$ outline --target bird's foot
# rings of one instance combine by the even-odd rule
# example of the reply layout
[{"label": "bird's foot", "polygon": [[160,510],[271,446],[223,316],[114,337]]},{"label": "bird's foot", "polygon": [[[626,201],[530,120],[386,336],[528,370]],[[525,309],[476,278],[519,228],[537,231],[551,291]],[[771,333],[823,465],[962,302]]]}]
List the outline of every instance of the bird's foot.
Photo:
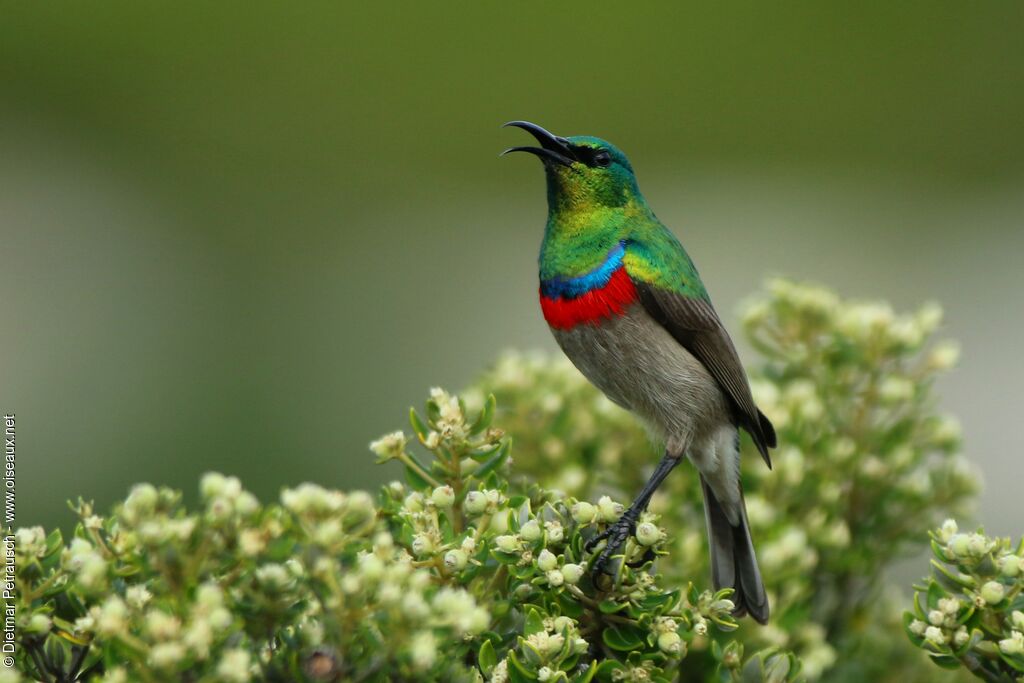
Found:
[{"label": "bird's foot", "polygon": [[604,573],[609,575],[613,572],[607,571],[607,564],[615,554],[625,543],[635,531],[639,514],[628,509],[619,519],[587,542],[584,548],[590,553],[602,541],[606,542],[600,553],[590,564],[593,575]]}]

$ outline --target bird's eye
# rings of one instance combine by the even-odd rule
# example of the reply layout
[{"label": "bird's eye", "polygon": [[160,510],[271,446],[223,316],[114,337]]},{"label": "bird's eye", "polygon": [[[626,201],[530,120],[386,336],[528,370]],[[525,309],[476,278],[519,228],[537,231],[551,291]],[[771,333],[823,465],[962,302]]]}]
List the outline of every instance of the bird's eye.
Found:
[{"label": "bird's eye", "polygon": [[602,167],[606,167],[610,165],[611,161],[611,157],[609,153],[604,150],[600,150],[595,154],[593,158],[596,165]]}]

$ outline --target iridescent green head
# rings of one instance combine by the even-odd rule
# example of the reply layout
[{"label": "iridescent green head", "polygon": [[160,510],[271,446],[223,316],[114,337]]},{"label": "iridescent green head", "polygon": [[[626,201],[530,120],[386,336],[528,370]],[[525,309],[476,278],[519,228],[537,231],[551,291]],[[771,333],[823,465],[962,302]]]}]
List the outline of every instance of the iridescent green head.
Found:
[{"label": "iridescent green head", "polygon": [[616,208],[643,201],[631,164],[623,152],[611,144],[599,138],[587,136],[559,137],[534,124],[523,121],[515,121],[504,125],[522,128],[530,133],[539,143],[540,147],[526,146],[510,148],[504,152],[528,152],[540,158],[545,168],[548,186],[549,205],[552,211]]}]

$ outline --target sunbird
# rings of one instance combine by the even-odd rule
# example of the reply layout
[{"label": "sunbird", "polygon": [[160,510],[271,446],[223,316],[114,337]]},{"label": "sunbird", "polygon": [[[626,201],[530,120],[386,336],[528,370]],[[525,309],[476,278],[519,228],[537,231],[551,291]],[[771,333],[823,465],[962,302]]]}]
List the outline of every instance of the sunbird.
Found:
[{"label": "sunbird", "polygon": [[548,215],[539,257],[540,301],[542,313],[559,346],[583,375],[612,401],[640,417],[665,444],[665,452],[650,478],[620,519],[586,543],[590,553],[604,540],[605,546],[591,564],[592,573],[606,572],[609,561],[632,534],[653,493],[685,455],[699,472],[709,539],[712,579],[715,588],[732,588],[736,616],[747,614],[762,624],[768,622],[769,606],[750,534],[739,471],[739,427],[747,431],[770,469],[769,448],[777,447],[773,424],[757,408],[737,352],[715,310],[693,262],[674,234],[657,218],[641,194],[632,166],[624,153],[610,143],[592,136],[559,137],[526,120],[504,124],[526,130],[540,146],[517,146],[504,152],[527,152],[541,159],[546,175]]}]

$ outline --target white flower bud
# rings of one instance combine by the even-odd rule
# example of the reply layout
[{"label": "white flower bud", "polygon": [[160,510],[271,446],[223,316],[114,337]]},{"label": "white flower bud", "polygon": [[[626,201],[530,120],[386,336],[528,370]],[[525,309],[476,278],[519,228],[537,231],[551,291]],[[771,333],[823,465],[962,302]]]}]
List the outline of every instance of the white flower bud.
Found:
[{"label": "white flower bud", "polygon": [[226,683],[248,683],[251,679],[251,658],[247,650],[239,649],[230,649],[225,651],[221,654],[220,661],[216,671],[218,676]]},{"label": "white flower bud", "polygon": [[945,644],[947,641],[947,637],[941,629],[935,626],[930,626],[926,628],[924,636],[926,641],[939,645]]},{"label": "white flower bud", "polygon": [[646,522],[641,524],[637,527],[635,536],[639,543],[644,546],[651,546],[659,542],[662,538],[662,532],[654,523]]},{"label": "white flower bud", "polygon": [[128,522],[133,524],[138,522],[142,516],[152,513],[156,506],[159,500],[159,494],[155,487],[149,484],[139,484],[133,487],[123,506],[122,514]]},{"label": "white flower bud", "polygon": [[207,518],[214,523],[224,522],[230,519],[233,512],[233,506],[231,502],[228,498],[222,496],[213,498],[208,502],[206,510]]},{"label": "white flower bud", "polygon": [[910,400],[914,396],[915,386],[908,378],[890,376],[883,380],[879,389],[879,394],[883,401],[890,403],[898,403]]},{"label": "white flower bud", "polygon": [[989,605],[997,604],[1002,601],[1005,595],[1005,589],[1003,585],[994,581],[988,581],[982,587],[980,593],[981,598]]},{"label": "white flower bud", "polygon": [[288,589],[294,584],[294,580],[287,568],[283,565],[276,563],[267,563],[257,568],[255,574],[257,581],[264,587],[271,590],[278,591]]},{"label": "white flower bud", "polygon": [[432,553],[434,549],[434,545],[433,542],[429,536],[421,533],[415,536],[412,542],[411,547],[413,554],[419,558]]},{"label": "white flower bud", "polygon": [[501,551],[507,553],[514,553],[519,551],[521,546],[519,538],[513,535],[501,535],[494,538],[495,546]]},{"label": "white flower bud", "polygon": [[915,619],[910,624],[908,628],[914,634],[922,637],[928,625],[925,622]]},{"label": "white flower bud", "polygon": [[158,643],[151,648],[149,654],[149,661],[152,666],[160,669],[173,667],[186,657],[187,652],[181,643],[171,641]]},{"label": "white flower bud", "polygon": [[961,626],[954,634],[953,639],[954,645],[957,647],[961,647],[968,642],[970,635],[965,627]]},{"label": "white flower bud", "polygon": [[1003,576],[1012,578],[1018,576],[1024,568],[1024,561],[1016,555],[1007,555],[1000,559],[999,566]]},{"label": "white flower bud", "polygon": [[405,434],[400,431],[395,431],[380,438],[370,443],[369,447],[379,458],[378,462],[385,462],[399,456],[404,452],[407,442]]},{"label": "white flower bud", "polygon": [[42,557],[46,550],[46,533],[42,527],[19,528],[15,533],[15,548],[18,555],[28,557]]},{"label": "white flower bud", "polygon": [[404,596],[402,600],[402,611],[404,616],[414,619],[423,619],[429,616],[430,609],[421,592],[415,591],[409,591]]},{"label": "white flower bud", "polygon": [[528,520],[520,529],[520,535],[523,540],[531,543],[540,539],[542,535],[542,531],[539,523],[535,520]]},{"label": "white flower bud", "polygon": [[52,626],[52,620],[46,614],[33,614],[25,628],[27,632],[35,634],[44,634],[49,632]]},{"label": "white flower bud", "polygon": [[234,508],[237,513],[243,517],[248,517],[256,513],[259,509],[259,502],[253,494],[247,491],[242,491],[237,497],[234,502]]},{"label": "white flower bud", "polygon": [[120,634],[126,628],[127,608],[125,604],[117,595],[109,597],[98,610],[98,614],[94,616],[97,632],[104,635],[113,636]]},{"label": "white flower bud", "polygon": [[197,604],[203,611],[208,611],[223,606],[224,596],[222,589],[215,582],[206,582],[197,588],[196,599]]},{"label": "white flower bud", "polygon": [[125,592],[125,599],[128,605],[134,609],[141,610],[148,602],[152,598],[152,594],[143,586],[138,585],[127,588]]},{"label": "white flower bud", "polygon": [[657,643],[660,650],[665,653],[671,655],[677,655],[681,653],[682,647],[682,639],[680,635],[673,631],[667,631],[662,633],[658,636]]},{"label": "white flower bud", "polygon": [[254,529],[245,529],[239,535],[238,543],[239,549],[244,556],[249,557],[253,557],[259,554],[264,550],[266,545],[261,532]]},{"label": "white flower bud", "polygon": [[967,557],[969,550],[968,535],[957,533],[951,537],[947,545],[947,549],[953,557]]},{"label": "white flower bud", "polygon": [[463,506],[467,514],[476,515],[482,514],[487,509],[488,503],[487,495],[482,492],[478,491],[471,491],[466,495]]},{"label": "white flower bud", "polygon": [[558,544],[562,542],[564,538],[564,530],[560,522],[556,520],[544,523],[547,533],[547,540],[551,543]]},{"label": "white flower bud", "polygon": [[547,572],[546,577],[549,584],[553,587],[558,587],[564,584],[564,577],[561,571],[557,569],[552,570]]},{"label": "white flower bud", "polygon": [[578,564],[568,563],[562,566],[561,571],[566,583],[572,585],[577,583],[582,577],[584,570],[582,566]]},{"label": "white flower bud", "polygon": [[936,345],[932,349],[927,358],[926,363],[929,369],[941,371],[950,369],[956,365],[959,359],[960,353],[960,349],[959,345],[951,341],[944,341]]},{"label": "white flower bud", "polygon": [[943,523],[938,534],[939,540],[947,544],[953,536],[959,532],[957,522],[953,519],[946,519]]},{"label": "white flower bud", "polygon": [[466,536],[468,537],[464,538],[461,544],[461,548],[467,555],[471,555],[475,554],[476,550],[477,543],[475,538],[471,536]]},{"label": "white flower bud", "polygon": [[954,615],[958,613],[961,607],[960,601],[956,598],[941,598],[938,602],[938,608],[944,613],[950,615]]},{"label": "white flower bud", "polygon": [[980,557],[985,554],[991,549],[992,545],[983,535],[976,533],[971,533],[968,538],[968,552],[975,557]]},{"label": "white flower bud", "polygon": [[554,619],[552,625],[553,626],[552,630],[556,633],[560,633],[567,632],[572,633],[575,628],[575,623],[570,617],[564,616],[559,616]]},{"label": "white flower bud", "polygon": [[1024,613],[1020,610],[1014,610],[1011,614],[1011,620],[1014,628],[1018,630],[1024,631]]},{"label": "white flower bud", "polygon": [[152,609],[145,614],[145,626],[147,634],[155,641],[165,641],[175,638],[179,635],[181,626],[180,620],[176,617],[158,609]]},{"label": "white flower bud", "polygon": [[219,496],[223,496],[226,479],[225,475],[215,472],[208,472],[203,475],[200,481],[200,490],[201,496],[205,501]]},{"label": "white flower bud", "polygon": [[1024,634],[1020,631],[1013,630],[1010,638],[1000,640],[998,644],[1000,651],[1004,654],[1011,656],[1024,654]]},{"label": "white flower bud", "polygon": [[208,621],[204,620],[194,620],[185,633],[182,642],[189,650],[195,653],[201,659],[205,659],[209,654],[209,649],[213,640],[213,631]]},{"label": "white flower bud", "polygon": [[552,671],[548,666],[543,666],[538,670],[537,677],[537,681],[545,682],[550,680],[552,675]]},{"label": "white flower bud", "polygon": [[598,502],[598,511],[602,520],[607,523],[612,523],[617,521],[624,512],[624,508],[622,504],[614,502],[609,496],[602,496]]},{"label": "white flower bud", "polygon": [[453,488],[445,484],[434,489],[431,495],[432,502],[439,508],[448,508],[453,505],[455,498],[455,494]]},{"label": "white flower bud", "polygon": [[941,626],[945,620],[946,616],[944,612],[940,610],[931,610],[928,615],[928,621],[933,625],[937,626]]},{"label": "white flower bud", "polygon": [[594,505],[585,501],[581,501],[574,504],[571,509],[571,513],[574,520],[581,524],[587,524],[593,521],[598,512]]},{"label": "white flower bud", "polygon": [[412,492],[403,500],[403,507],[406,511],[415,513],[418,512],[422,512],[424,508],[424,498],[422,494],[418,492]]},{"label": "white flower bud", "polygon": [[543,549],[538,556],[537,561],[537,565],[540,570],[546,572],[550,571],[557,566],[557,559],[555,555],[546,549]]},{"label": "white flower bud", "polygon": [[225,607],[218,607],[210,612],[207,619],[212,629],[219,632],[223,631],[229,627],[234,620],[231,613]]},{"label": "white flower bud", "polygon": [[350,492],[347,497],[348,511],[367,518],[375,514],[375,509],[373,497],[367,491],[358,490]]},{"label": "white flower bud", "polygon": [[89,615],[76,619],[73,625],[73,630],[75,634],[91,634],[95,628],[95,618]]},{"label": "white flower bud", "polygon": [[451,572],[460,570],[464,568],[468,562],[468,558],[465,552],[460,549],[454,549],[447,552],[444,557],[444,564],[447,570]]}]

